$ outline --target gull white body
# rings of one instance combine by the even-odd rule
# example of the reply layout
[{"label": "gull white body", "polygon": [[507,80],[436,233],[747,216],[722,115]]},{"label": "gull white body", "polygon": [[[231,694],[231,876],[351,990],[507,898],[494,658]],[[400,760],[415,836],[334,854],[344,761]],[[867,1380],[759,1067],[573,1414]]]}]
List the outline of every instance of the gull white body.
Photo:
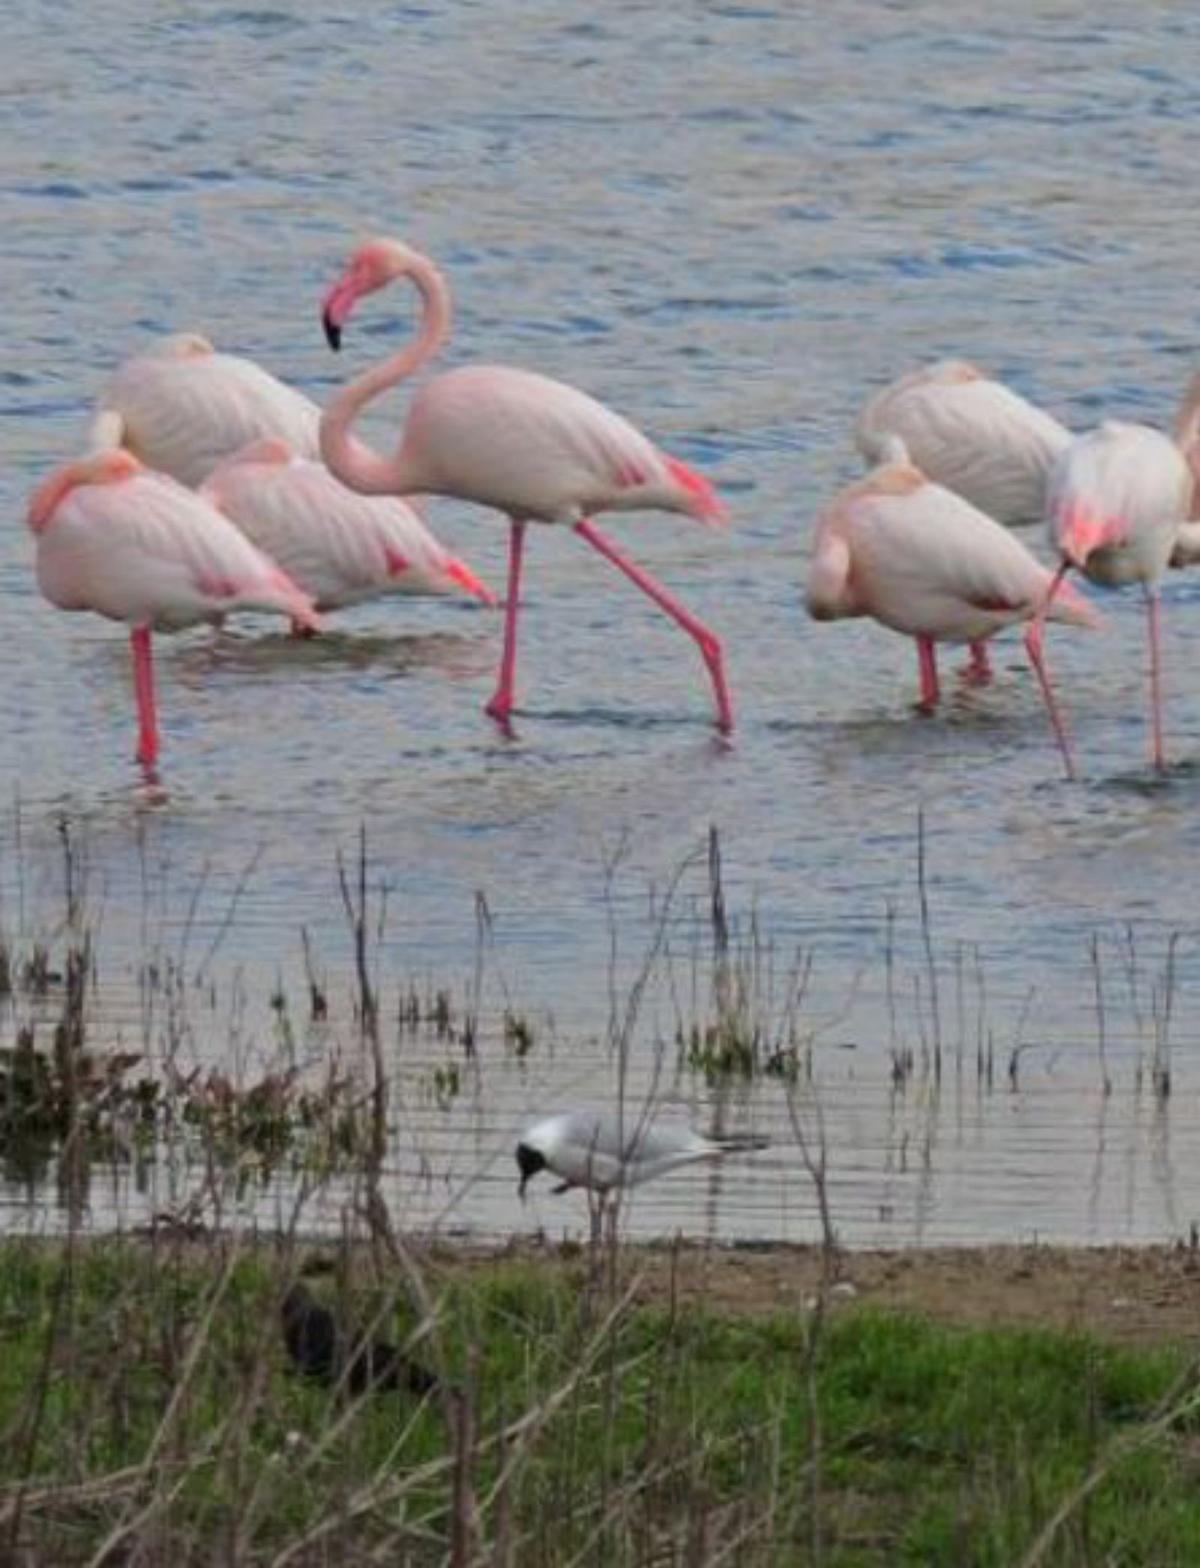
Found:
[{"label": "gull white body", "polygon": [[561,1113],[541,1120],[521,1134],[520,1145],[541,1155],[545,1168],[567,1185],[603,1193],[618,1188],[630,1188],[693,1163],[718,1159],[734,1152],[748,1152],[766,1147],[765,1141],[750,1135],[711,1139],[689,1128],[645,1125],[633,1114],[623,1120],[609,1113]]},{"label": "gull white body", "polygon": [[1044,516],[1044,489],[1050,465],[1071,441],[1071,433],[1055,419],[1004,385],[963,361],[943,361],[905,375],[874,396],[863,409],[856,428],[856,445],[869,463],[886,459],[885,441],[889,435],[902,439],[914,463],[929,479],[949,489],[997,521],[1007,525],[1038,522]]}]

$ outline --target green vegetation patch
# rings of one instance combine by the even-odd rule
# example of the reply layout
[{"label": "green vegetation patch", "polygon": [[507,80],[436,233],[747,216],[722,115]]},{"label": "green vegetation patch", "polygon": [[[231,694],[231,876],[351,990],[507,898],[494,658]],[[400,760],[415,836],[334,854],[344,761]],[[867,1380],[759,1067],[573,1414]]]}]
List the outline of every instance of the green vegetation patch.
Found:
[{"label": "green vegetation patch", "polygon": [[[833,1313],[750,1321],[691,1307],[637,1306],[585,1259],[500,1261],[472,1270],[430,1262],[422,1271],[430,1321],[400,1260],[364,1250],[329,1256],[329,1273],[306,1282],[353,1342],[355,1324],[397,1345],[442,1381],[433,1395],[376,1390],[359,1399],[295,1371],[284,1352],[279,1307],[301,1259],[283,1247],[112,1238],[82,1246],[11,1242],[0,1247],[0,1555],[31,1562],[318,1563],[708,1564],[915,1565],[1193,1565],[1200,1562],[1197,1406],[1184,1349],[1119,1349],[1084,1338],[1031,1330],[965,1330],[848,1305]],[[617,1260],[626,1281],[637,1275],[636,1251]]]}]

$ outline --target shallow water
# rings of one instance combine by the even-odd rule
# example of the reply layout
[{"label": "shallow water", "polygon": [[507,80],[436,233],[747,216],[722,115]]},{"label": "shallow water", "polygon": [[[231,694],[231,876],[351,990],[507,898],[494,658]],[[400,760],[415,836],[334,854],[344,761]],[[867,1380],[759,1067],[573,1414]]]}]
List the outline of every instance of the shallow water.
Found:
[{"label": "shallow water", "polygon": [[[554,1049],[491,1064],[481,1107],[409,1109],[411,1211],[475,1230],[579,1223],[570,1199],[518,1211],[509,1163],[513,1130],[530,1111],[611,1096],[614,1070],[598,1046],[609,1013],[606,863],[623,847],[612,886],[627,984],[650,932],[645,899],[721,826],[730,903],[786,956],[799,944],[814,957],[806,1015],[821,1024],[814,1069],[840,1229],[850,1241],[1160,1237],[1188,1226],[1200,1159],[1188,1106],[1198,1080],[1192,863],[1200,833],[1198,586],[1177,578],[1164,596],[1172,776],[1157,784],[1145,770],[1143,626],[1136,594],[1106,595],[1103,635],[1054,630],[1050,648],[1082,756],[1084,783],[1064,785],[1019,641],[1007,639],[996,686],[917,721],[913,651],[875,626],[807,622],[799,598],[815,510],[856,469],[848,432],[863,396],[913,362],[968,354],[1081,428],[1103,413],[1165,422],[1191,370],[1196,14],[1170,5],[879,5],[811,6],[515,4],[262,9],[201,3],[173,21],[126,0],[103,12],[14,0],[0,25],[8,74],[0,102],[0,243],[11,354],[0,374],[0,485],[10,526],[0,539],[0,595],[9,665],[0,693],[3,921],[10,932],[55,918],[57,813],[84,823],[92,892],[102,907],[105,974],[128,985],[158,919],[202,951],[235,913],[215,960],[256,994],[298,969],[299,925],[348,987],[348,950],[333,864],[364,822],[391,901],[381,960],[385,975],[470,984],[480,888],[492,912],[489,982],[553,1024]],[[407,330],[411,308],[398,294],[363,312],[337,362],[322,347],[315,304],[358,233],[401,232],[444,264],[456,295],[456,333],[445,361],[511,359],[583,384],[710,475],[735,512],[727,536],[659,517],[618,519],[612,530],[727,638],[739,728],[731,747],[713,740],[704,677],[692,648],[578,540],[539,530],[528,557],[516,739],[503,740],[481,714],[499,641],[498,617],[463,606],[399,602],[346,613],[328,641],[295,648],[265,623],[160,643],[165,800],[140,789],[132,764],[132,694],[120,629],[52,612],[36,595],[21,510],[36,477],[72,451],[106,371],[152,333],[192,327],[322,397]],[[705,1210],[706,1178],[679,1177],[638,1197],[637,1226],[791,1238],[812,1234],[815,1206],[790,1136],[780,1085],[756,1084],[745,1117],[776,1132],[781,1147],[723,1178],[715,1209]],[[973,1065],[893,1091],[891,1048],[918,1037],[912,977],[923,972],[915,881],[917,804],[926,808],[932,925],[948,1017],[958,954],[981,950],[986,1002],[971,992],[962,1037],[993,1031],[997,1081],[981,1088]],[[504,530],[495,517],[439,502],[433,526],[494,584],[504,579]],[[1166,939],[1175,930],[1172,1099],[1163,1107],[1134,1086],[1164,1008]],[[1102,1095],[1089,942],[1108,944],[1113,1094]],[[674,1016],[662,1001],[639,1034],[638,1083]],[[890,1023],[883,955],[893,907],[901,1025]],[[703,1085],[670,1079],[678,1113],[707,1114]],[[1139,957],[1136,1010],[1117,953],[1127,922]],[[1013,1042],[1030,1044],[1015,1092],[1004,1077]],[[699,869],[684,876],[682,921],[704,887]],[[404,407],[399,397],[373,423],[381,441]]]}]

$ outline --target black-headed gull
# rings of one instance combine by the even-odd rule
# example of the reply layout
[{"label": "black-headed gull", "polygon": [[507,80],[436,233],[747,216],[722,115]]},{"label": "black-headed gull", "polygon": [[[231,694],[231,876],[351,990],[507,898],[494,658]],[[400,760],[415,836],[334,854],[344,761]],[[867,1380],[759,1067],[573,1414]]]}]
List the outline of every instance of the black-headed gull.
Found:
[{"label": "black-headed gull", "polygon": [[739,1134],[710,1138],[690,1128],[646,1125],[633,1115],[623,1119],[606,1113],[562,1113],[543,1119],[524,1131],[514,1153],[520,1172],[519,1194],[523,1197],[530,1178],[545,1169],[562,1180],[559,1192],[579,1186],[604,1194],[615,1188],[632,1187],[688,1164],[766,1148],[767,1140],[752,1134]]}]

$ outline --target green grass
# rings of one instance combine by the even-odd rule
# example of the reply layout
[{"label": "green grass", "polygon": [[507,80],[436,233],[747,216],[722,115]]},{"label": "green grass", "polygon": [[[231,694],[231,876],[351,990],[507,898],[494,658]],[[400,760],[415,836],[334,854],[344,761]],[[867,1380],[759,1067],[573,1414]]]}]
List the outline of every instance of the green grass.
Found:
[{"label": "green grass", "polygon": [[[765,1321],[644,1307],[623,1312],[610,1330],[599,1329],[612,1303],[586,1296],[584,1263],[552,1268],[527,1260],[426,1275],[439,1307],[441,1346],[457,1387],[471,1390],[477,1431],[460,1466],[482,1506],[476,1561],[526,1565],[745,1564],[958,1568],[1019,1563],[1049,1517],[1101,1458],[1111,1467],[1055,1534],[1040,1562],[1058,1565],[1200,1564],[1197,1415],[1189,1412],[1134,1445],[1188,1361],[1182,1346],[1135,1350],[1045,1331],[958,1330],[909,1317],[845,1307],[827,1321],[812,1353],[809,1321],[788,1315]],[[442,1407],[382,1392],[348,1406],[286,1370],[276,1311],[290,1268],[266,1244],[231,1259],[218,1245],[169,1247],[113,1238],[75,1250],[27,1243],[0,1244],[0,1560],[83,1564],[110,1538],[112,1563],[269,1563],[310,1535],[293,1563],[447,1562],[452,1534],[453,1444]],[[355,1260],[354,1311],[369,1316],[391,1277],[371,1274],[365,1254]],[[386,1333],[402,1338],[415,1321],[405,1303],[387,1313]],[[497,1434],[540,1408],[543,1415],[501,1445]],[[503,1465],[510,1475],[499,1499],[490,1495]],[[347,1305],[335,1279],[325,1294]]]}]

